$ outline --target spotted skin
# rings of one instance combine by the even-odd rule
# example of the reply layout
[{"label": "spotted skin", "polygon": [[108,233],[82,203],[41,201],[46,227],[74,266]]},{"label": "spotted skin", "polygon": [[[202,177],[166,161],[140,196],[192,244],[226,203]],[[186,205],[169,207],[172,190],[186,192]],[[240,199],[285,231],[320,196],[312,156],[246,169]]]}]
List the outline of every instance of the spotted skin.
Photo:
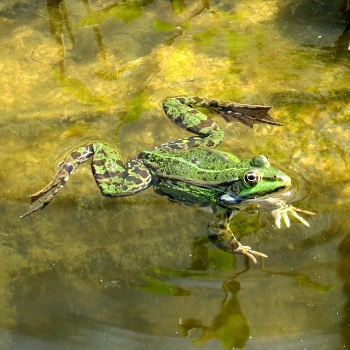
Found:
[{"label": "spotted skin", "polygon": [[95,179],[95,180],[103,195],[112,197],[127,196],[132,195],[149,187],[152,179],[151,174],[147,168],[143,163],[142,160],[136,157],[131,159],[124,165],[123,164],[120,154],[109,146],[103,143],[93,143],[94,154],[92,164],[92,169]]},{"label": "spotted skin", "polygon": [[45,186],[42,190],[30,196],[31,200],[31,204],[28,210],[22,217],[29,215],[40,209],[42,209],[48,205],[54,197],[66,184],[75,168],[89,159],[94,153],[92,145],[88,145],[84,146],[81,146],[76,149],[67,156],[64,161],[59,164],[59,168],[56,174],[49,184]]},{"label": "spotted skin", "polygon": [[195,97],[174,97],[163,101],[163,110],[172,122],[195,135],[185,138],[172,141],[142,152],[129,160],[124,164],[119,152],[104,142],[93,142],[80,146],[71,152],[59,165],[58,171],[50,183],[41,190],[31,196],[31,204],[28,210],[23,216],[27,216],[48,205],[54,197],[66,184],[76,167],[90,159],[93,174],[96,182],[103,195],[111,197],[129,196],[144,190],[153,185],[156,192],[178,202],[190,205],[211,207],[215,218],[209,225],[209,236],[215,245],[224,250],[244,255],[256,263],[256,257],[267,257],[266,255],[241,244],[236,238],[229,226],[231,218],[240,208],[241,203],[254,202],[273,206],[272,215],[278,227],[282,218],[289,225],[288,213],[306,225],[309,224],[296,212],[301,212],[312,215],[313,213],[300,210],[266,195],[290,185],[291,179],[281,171],[271,166],[266,157],[261,155],[241,161],[235,155],[215,148],[224,140],[224,133],[215,121],[196,108],[202,107],[222,117],[226,122],[237,121],[251,127],[256,123],[263,123],[282,126],[268,114],[270,106],[246,105],[226,101],[206,99]]}]

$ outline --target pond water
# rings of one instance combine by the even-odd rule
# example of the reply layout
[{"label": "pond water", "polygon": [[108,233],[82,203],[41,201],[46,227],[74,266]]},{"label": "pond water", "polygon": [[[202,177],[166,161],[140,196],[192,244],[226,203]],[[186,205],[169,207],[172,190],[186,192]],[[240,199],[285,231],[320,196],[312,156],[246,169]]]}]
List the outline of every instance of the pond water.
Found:
[{"label": "pond water", "polygon": [[[94,1],[83,0],[9,1],[0,2],[1,74],[0,161],[2,165],[0,201],[1,220],[0,239],[0,345],[1,349],[282,349],[350,349],[350,342],[350,137],[350,36],[338,1],[299,0],[199,1],[174,0]],[[302,194],[296,206],[318,213],[308,218],[310,229],[293,219],[290,228],[277,229],[268,214],[246,210],[237,215],[231,225],[243,243],[267,254],[269,258],[255,265],[243,257],[225,253],[209,244],[200,244],[200,238],[205,237],[210,213],[174,204],[149,190],[130,197],[114,199],[101,196],[88,165],[80,166],[66,187],[45,210],[21,219],[28,207],[30,194],[39,190],[52,178],[58,163],[67,152],[90,137],[116,143],[127,159],[154,145],[189,135],[164,118],[159,104],[165,97],[178,95],[199,96],[231,100],[243,103],[274,105],[271,114],[286,125],[279,127],[256,125],[253,130],[237,123],[221,124],[227,137],[221,146],[242,158],[254,154],[265,154],[269,159],[302,179]]]}]

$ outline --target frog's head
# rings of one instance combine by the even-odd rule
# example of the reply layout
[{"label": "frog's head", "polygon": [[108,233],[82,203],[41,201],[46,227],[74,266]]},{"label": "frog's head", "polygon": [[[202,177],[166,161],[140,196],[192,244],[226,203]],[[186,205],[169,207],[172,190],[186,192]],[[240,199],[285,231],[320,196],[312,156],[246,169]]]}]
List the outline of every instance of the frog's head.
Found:
[{"label": "frog's head", "polygon": [[291,184],[291,178],[283,172],[271,166],[266,156],[260,155],[251,159],[242,161],[239,165],[240,168],[238,181],[234,181],[228,188],[228,192],[221,196],[221,201],[230,204],[238,203],[246,198],[250,198],[269,194],[283,188],[289,187]]}]

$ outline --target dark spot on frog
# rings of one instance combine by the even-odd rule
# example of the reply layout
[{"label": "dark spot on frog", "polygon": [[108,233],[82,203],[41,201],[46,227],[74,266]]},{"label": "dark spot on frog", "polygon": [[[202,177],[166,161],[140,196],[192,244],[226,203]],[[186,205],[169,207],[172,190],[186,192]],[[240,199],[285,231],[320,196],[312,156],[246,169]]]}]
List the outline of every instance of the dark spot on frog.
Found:
[{"label": "dark spot on frog", "polygon": [[207,142],[207,147],[214,147],[215,146],[215,142],[210,140],[210,141]]},{"label": "dark spot on frog", "polygon": [[194,97],[193,100],[194,100],[196,104],[203,102],[203,99],[198,97]]},{"label": "dark spot on frog", "polygon": [[93,171],[93,174],[96,180],[104,180],[116,178],[122,178],[120,173],[119,172],[115,172],[107,171],[104,173],[103,174],[97,173]]},{"label": "dark spot on frog", "polygon": [[140,168],[137,172],[137,173],[141,178],[145,179],[149,177],[149,172],[145,170],[140,170]]},{"label": "dark spot on frog", "polygon": [[174,119],[174,122],[177,124],[183,125],[183,122],[185,118],[185,115],[184,114],[180,114],[179,116]]},{"label": "dark spot on frog", "polygon": [[98,160],[94,160],[93,163],[94,166],[104,166],[106,162],[106,160],[104,159],[100,159]]},{"label": "dark spot on frog", "polygon": [[80,153],[82,152],[74,151],[71,153],[71,157],[74,159],[78,159],[81,158],[82,154]]},{"label": "dark spot on frog", "polygon": [[69,163],[65,165],[64,168],[69,174],[73,171],[74,168],[72,164],[70,163]]},{"label": "dark spot on frog", "polygon": [[197,158],[193,157],[192,159],[191,157],[191,162],[195,164],[199,164],[199,160]]},{"label": "dark spot on frog", "polygon": [[135,184],[142,184],[144,182],[141,178],[133,176],[128,177],[127,179]]}]

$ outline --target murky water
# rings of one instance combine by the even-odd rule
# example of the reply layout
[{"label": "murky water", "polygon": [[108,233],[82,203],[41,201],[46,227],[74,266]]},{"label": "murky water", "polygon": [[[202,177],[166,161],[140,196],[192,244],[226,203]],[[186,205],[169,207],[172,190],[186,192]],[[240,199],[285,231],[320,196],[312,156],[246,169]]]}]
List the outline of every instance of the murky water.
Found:
[{"label": "murky water", "polygon": [[[350,348],[350,168],[350,108],[350,31],[346,32],[338,2],[258,0],[254,1],[86,1],[18,1],[0,2],[1,49],[0,140],[1,185],[0,276],[0,348],[5,349],[190,349],[333,349]],[[62,155],[88,137],[101,138],[116,142],[127,158],[151,146],[187,135],[163,116],[159,105],[164,97],[181,94],[222,98],[239,102],[273,105],[272,115],[285,127],[257,126],[252,130],[240,124],[222,125],[227,136],[222,146],[240,157],[264,153],[273,161],[305,178],[303,200],[298,206],[318,213],[309,219],[310,229],[294,221],[291,228],[276,229],[268,215],[249,212],[241,212],[232,224],[240,233],[242,242],[268,254],[269,258],[254,265],[243,258],[222,252],[210,245],[202,245],[198,239],[205,236],[210,214],[172,203],[149,190],[131,197],[112,199],[101,196],[87,165],[81,167],[49,207],[29,217],[20,219],[29,204],[29,195],[43,187],[51,178]]]}]

